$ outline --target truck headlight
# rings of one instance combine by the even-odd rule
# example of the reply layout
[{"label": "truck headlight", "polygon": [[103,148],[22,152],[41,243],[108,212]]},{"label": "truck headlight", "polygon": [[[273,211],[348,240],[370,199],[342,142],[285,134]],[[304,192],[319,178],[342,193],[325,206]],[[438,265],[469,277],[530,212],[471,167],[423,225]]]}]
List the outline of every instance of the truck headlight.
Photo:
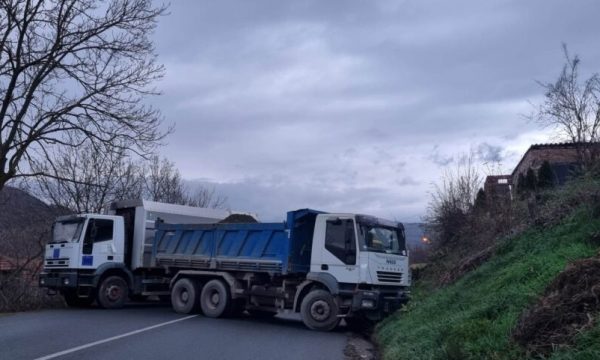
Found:
[{"label": "truck headlight", "polygon": [[373,308],[375,307],[375,303],[374,300],[368,299],[363,299],[361,302],[361,307],[364,308]]},{"label": "truck headlight", "polygon": [[41,279],[40,280],[40,284],[43,285],[45,284],[45,279],[43,278]]},{"label": "truck headlight", "polygon": [[64,278],[63,281],[63,285],[69,285],[70,282],[68,278]]}]

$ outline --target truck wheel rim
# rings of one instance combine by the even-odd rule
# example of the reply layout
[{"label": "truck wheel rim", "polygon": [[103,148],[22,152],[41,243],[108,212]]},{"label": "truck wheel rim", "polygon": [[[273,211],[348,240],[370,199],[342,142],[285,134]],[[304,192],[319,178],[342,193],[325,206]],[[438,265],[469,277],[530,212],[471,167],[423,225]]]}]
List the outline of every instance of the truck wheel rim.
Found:
[{"label": "truck wheel rim", "polygon": [[189,299],[189,293],[185,290],[180,293],[180,300],[185,303],[187,303]]},{"label": "truck wheel rim", "polygon": [[115,285],[111,285],[107,290],[107,296],[110,301],[116,301],[120,299],[121,295],[121,289],[119,286]]},{"label": "truck wheel rim", "polygon": [[220,301],[220,296],[218,292],[216,291],[212,293],[209,298],[210,305],[214,307],[217,307]]},{"label": "truck wheel rim", "polygon": [[326,301],[322,300],[317,300],[312,304],[310,309],[311,315],[315,320],[320,321],[324,321],[329,318],[331,311],[331,309],[329,305]]}]

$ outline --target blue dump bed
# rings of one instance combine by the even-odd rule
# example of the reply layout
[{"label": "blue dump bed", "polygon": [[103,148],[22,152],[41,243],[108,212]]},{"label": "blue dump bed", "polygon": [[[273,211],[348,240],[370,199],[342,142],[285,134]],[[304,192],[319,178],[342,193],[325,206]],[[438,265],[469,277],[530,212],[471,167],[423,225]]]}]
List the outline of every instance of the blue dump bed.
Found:
[{"label": "blue dump bed", "polygon": [[231,223],[194,225],[157,223],[153,247],[153,262],[155,266],[185,269],[213,269],[217,270],[267,272],[274,274],[303,273],[309,272],[313,233],[316,215],[323,212],[307,209],[287,212],[287,221],[282,223]]}]

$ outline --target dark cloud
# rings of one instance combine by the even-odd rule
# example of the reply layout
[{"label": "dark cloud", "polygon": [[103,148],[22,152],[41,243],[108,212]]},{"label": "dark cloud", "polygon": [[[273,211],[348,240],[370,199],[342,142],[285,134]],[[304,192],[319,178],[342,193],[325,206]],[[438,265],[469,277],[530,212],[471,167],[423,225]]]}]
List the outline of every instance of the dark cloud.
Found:
[{"label": "dark cloud", "polygon": [[[246,179],[239,182],[225,183],[214,183],[209,181],[197,180],[188,181],[189,187],[201,186],[215,190],[229,199],[229,206],[234,210],[256,213],[262,221],[281,221],[285,219],[285,212],[302,208],[310,208],[333,212],[351,212],[370,214],[390,219],[400,219],[404,221],[419,221],[418,213],[424,198],[424,194],[395,194],[390,196],[388,189],[373,187],[341,187],[323,184],[319,187],[305,186],[287,182],[278,184],[266,183],[261,179]],[[410,179],[403,179],[410,182]],[[243,198],[243,202],[238,200]]]},{"label": "dark cloud", "polygon": [[451,155],[445,154],[441,154],[439,145],[435,145],[432,152],[431,153],[428,158],[430,160],[435,164],[442,167],[450,164],[454,162],[454,158],[455,154],[449,154]]},{"label": "dark cloud", "polygon": [[581,55],[583,75],[600,68],[600,49],[597,45],[599,3],[589,0],[570,2],[550,0],[486,2],[482,1],[308,1],[222,1],[173,1],[169,16],[161,18],[155,37],[158,55],[166,67],[166,77],[158,86],[164,95],[152,100],[177,127],[163,153],[175,161],[187,179],[204,179],[228,194],[232,207],[280,213],[296,205],[348,211],[370,211],[396,218],[422,215],[426,207],[428,185],[439,177],[440,166],[450,166],[458,154],[475,150],[481,162],[501,160],[510,168],[531,142],[544,142],[539,129],[521,118],[544,93],[535,81],[553,81],[562,66],[561,42],[566,42],[572,52]]},{"label": "dark cloud", "polygon": [[476,152],[477,155],[480,160],[485,163],[499,163],[503,161],[503,155],[502,157],[503,148],[500,146],[495,146],[484,142],[478,145]]}]

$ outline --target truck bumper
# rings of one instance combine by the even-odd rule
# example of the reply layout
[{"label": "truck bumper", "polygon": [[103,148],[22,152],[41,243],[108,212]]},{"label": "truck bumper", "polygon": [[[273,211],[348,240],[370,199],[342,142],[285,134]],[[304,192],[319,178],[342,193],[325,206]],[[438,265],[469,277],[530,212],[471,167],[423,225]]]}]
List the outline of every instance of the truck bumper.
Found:
[{"label": "truck bumper", "polygon": [[65,288],[74,288],[78,286],[78,276],[77,272],[73,271],[74,272],[42,272],[39,276],[39,286],[57,290]]},{"label": "truck bumper", "polygon": [[394,312],[409,300],[409,291],[405,290],[390,291],[372,290],[361,290],[354,293],[352,301],[352,308],[353,312],[365,311],[368,312],[377,312],[383,314],[389,314]]}]

